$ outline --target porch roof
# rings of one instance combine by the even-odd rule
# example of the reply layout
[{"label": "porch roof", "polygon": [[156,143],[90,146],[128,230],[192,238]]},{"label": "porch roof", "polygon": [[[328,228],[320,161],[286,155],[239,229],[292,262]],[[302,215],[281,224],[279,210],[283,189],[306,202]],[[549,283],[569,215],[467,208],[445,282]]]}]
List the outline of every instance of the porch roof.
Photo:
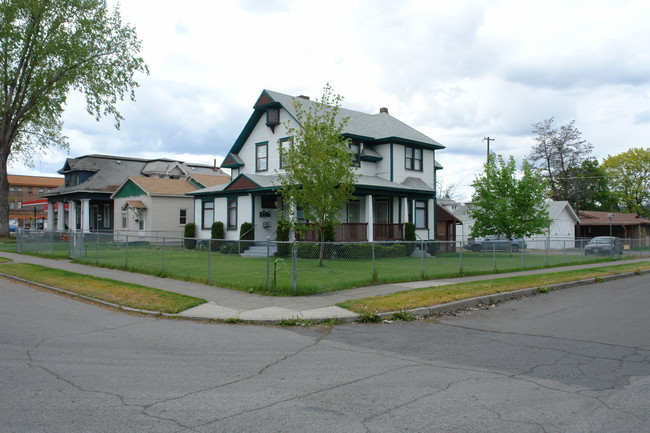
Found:
[{"label": "porch roof", "polygon": [[[275,190],[280,189],[278,175],[269,175],[241,174],[229,183],[202,189],[187,193],[187,195],[196,196],[221,196],[247,192],[258,192],[266,190]],[[431,195],[435,193],[433,189],[419,178],[408,177],[401,183],[394,182],[375,176],[371,176],[359,175],[355,184],[355,191],[362,193],[382,193],[390,194],[401,193],[425,195]]]}]

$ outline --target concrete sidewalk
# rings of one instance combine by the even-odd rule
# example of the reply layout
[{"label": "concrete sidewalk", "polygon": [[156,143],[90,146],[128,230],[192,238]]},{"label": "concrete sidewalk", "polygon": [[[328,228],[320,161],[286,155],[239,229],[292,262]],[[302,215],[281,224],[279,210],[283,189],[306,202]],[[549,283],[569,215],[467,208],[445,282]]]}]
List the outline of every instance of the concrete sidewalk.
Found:
[{"label": "concrete sidewalk", "polygon": [[[244,321],[273,323],[284,319],[298,318],[313,320],[325,320],[330,319],[353,320],[357,314],[335,306],[335,304],[346,300],[369,297],[418,288],[444,285],[472,281],[479,281],[521,275],[543,274],[567,270],[585,269],[607,265],[609,263],[600,263],[487,275],[378,285],[320,294],[310,296],[282,297],[265,296],[185,281],[157,277],[149,275],[73,263],[68,260],[55,260],[14,253],[0,252],[0,256],[10,259],[15,263],[27,263],[136,284],[204,299],[209,302],[180,313],[182,317],[202,319],[221,319],[237,318]],[[646,262],[650,259],[638,259],[612,262],[618,264],[636,262]]]}]

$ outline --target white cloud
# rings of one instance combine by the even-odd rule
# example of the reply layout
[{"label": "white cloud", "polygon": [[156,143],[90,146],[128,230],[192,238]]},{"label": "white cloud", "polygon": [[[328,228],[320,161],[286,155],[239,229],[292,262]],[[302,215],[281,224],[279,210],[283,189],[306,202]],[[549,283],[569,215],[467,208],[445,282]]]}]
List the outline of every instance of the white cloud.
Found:
[{"label": "white cloud", "polygon": [[[65,117],[66,133],[70,138],[71,156],[98,152],[138,157],[177,157],[188,162],[220,163],[250,116],[253,104],[263,88],[318,97],[327,81],[345,98],[344,107],[373,113],[386,106],[392,115],[430,135],[448,148],[437,153],[448,183],[470,184],[485,158],[484,136],[496,138],[491,147],[496,152],[524,159],[532,146],[531,124],[554,116],[558,125],[575,120],[585,139],[594,144],[594,154],[599,158],[643,145],[650,131],[650,53],[645,46],[650,38],[650,5],[647,1],[525,0],[444,1],[408,0],[397,2],[369,0],[333,0],[329,2],[228,0],[213,2],[186,0],[181,6],[169,0],[138,0],[121,4],[123,19],[136,27],[151,74],[141,78],[136,103],[125,102],[119,106],[126,118],[120,131],[115,131],[109,118],[99,123],[86,114],[82,98],[71,96]],[[46,174],[53,174],[64,164],[65,152],[54,152],[35,164]],[[35,171],[16,165],[11,172],[31,173]]]}]

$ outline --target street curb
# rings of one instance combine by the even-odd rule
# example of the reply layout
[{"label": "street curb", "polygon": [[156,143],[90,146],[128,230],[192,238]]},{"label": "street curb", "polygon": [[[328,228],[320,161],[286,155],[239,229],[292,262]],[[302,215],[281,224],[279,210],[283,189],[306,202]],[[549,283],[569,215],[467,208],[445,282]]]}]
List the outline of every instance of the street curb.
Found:
[{"label": "street curb", "polygon": [[[578,286],[641,275],[650,273],[650,269],[630,272],[549,285],[532,287],[460,300],[432,306],[381,313],[377,315],[383,320],[391,320],[395,313],[406,311],[417,317],[433,316],[441,314],[514,299],[541,294],[540,289],[545,289],[550,292]],[[219,323],[229,324],[228,320],[217,319],[194,316],[183,316],[177,313],[167,313],[133,308],[105,301],[63,289],[32,281],[0,272],[0,276],[21,282],[82,299],[128,312],[134,312],[152,316],[202,321],[211,321]],[[254,320],[237,319],[233,324],[247,324],[276,325],[288,319],[276,319]],[[309,322],[316,324],[333,320],[343,323],[354,323],[360,316],[355,317],[337,318],[310,319]],[[296,319],[303,320],[297,316]]]},{"label": "street curb", "polygon": [[[533,287],[516,290],[460,300],[427,307],[423,307],[406,310],[417,317],[423,317],[436,315],[475,307],[529,296],[533,296],[541,294],[540,289],[545,289],[550,292],[564,289],[574,287],[623,278],[627,278],[650,273],[650,269],[639,271],[639,273],[629,272],[618,274],[554,284]],[[391,311],[393,312],[380,313],[379,317],[383,319],[391,319],[393,315],[399,311]]]}]

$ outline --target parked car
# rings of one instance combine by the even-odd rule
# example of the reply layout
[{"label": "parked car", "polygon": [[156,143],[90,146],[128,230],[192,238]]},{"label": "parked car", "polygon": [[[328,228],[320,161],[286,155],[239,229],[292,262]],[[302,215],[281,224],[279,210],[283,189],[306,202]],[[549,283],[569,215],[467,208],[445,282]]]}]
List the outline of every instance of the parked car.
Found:
[{"label": "parked car", "polygon": [[602,236],[592,238],[589,243],[584,248],[585,255],[618,255],[622,254],[623,249],[623,245],[621,241],[618,237]]},{"label": "parked car", "polygon": [[496,236],[488,236],[484,239],[471,241],[464,245],[463,248],[474,252],[499,250],[500,251],[508,251],[517,252],[520,250],[528,248],[526,242],[522,239],[517,239],[511,240],[502,235]]}]

